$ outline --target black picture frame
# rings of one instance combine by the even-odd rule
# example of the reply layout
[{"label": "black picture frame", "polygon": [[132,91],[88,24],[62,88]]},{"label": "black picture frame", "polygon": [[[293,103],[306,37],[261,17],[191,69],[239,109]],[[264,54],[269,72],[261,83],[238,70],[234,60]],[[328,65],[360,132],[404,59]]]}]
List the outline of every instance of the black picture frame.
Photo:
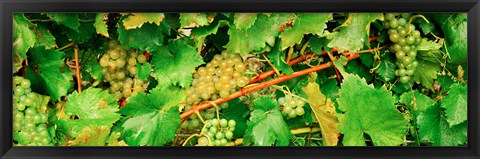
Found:
[{"label": "black picture frame", "polygon": [[[467,159],[479,158],[480,154],[479,147],[479,123],[480,119],[479,104],[479,76],[480,64],[479,60],[480,4],[478,0],[437,0],[433,1],[419,0],[365,0],[361,1],[349,0],[249,0],[162,0],[158,1],[148,0],[73,0],[69,1],[63,0],[0,0],[0,7],[0,35],[1,39],[0,48],[2,52],[1,65],[2,76],[0,80],[1,95],[0,122],[0,155],[1,159],[26,158],[166,158],[170,159],[177,158],[277,158],[409,158],[462,158]],[[12,78],[11,74],[12,66],[12,12],[468,12],[468,73],[469,77],[468,96],[468,147],[463,147],[12,147],[12,85]]]}]

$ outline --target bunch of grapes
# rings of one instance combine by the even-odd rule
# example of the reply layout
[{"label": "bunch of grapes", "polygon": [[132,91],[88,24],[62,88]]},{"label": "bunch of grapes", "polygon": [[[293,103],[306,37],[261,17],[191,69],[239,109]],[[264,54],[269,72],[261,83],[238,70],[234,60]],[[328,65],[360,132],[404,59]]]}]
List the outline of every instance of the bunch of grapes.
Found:
[{"label": "bunch of grapes", "polygon": [[305,114],[305,111],[303,107],[305,104],[305,102],[301,99],[297,97],[292,97],[294,96],[286,95],[288,96],[278,98],[278,103],[284,107],[281,110],[283,115],[290,119],[290,118],[294,118],[298,116],[301,116]]},{"label": "bunch of grapes", "polygon": [[396,76],[400,77],[400,82],[406,83],[410,80],[416,69],[419,63],[416,59],[417,51],[417,46],[421,44],[422,40],[420,32],[416,30],[414,25],[407,23],[407,18],[409,18],[411,14],[404,14],[386,13],[385,15],[386,21],[384,25],[388,30],[389,39],[394,43],[389,49],[395,54],[397,60],[396,64],[398,68],[395,71]]},{"label": "bunch of grapes", "polygon": [[110,41],[108,45],[109,49],[104,53],[99,62],[102,67],[102,72],[105,77],[105,80],[109,82],[111,86],[109,89],[110,93],[115,94],[117,99],[126,98],[136,94],[137,93],[145,91],[148,84],[148,80],[144,80],[140,79],[137,75],[138,71],[136,65],[138,63],[142,64],[146,62],[147,58],[144,54],[138,52],[120,45],[115,41]]},{"label": "bunch of grapes", "polygon": [[210,139],[210,143],[207,137],[200,137],[197,141],[197,145],[195,146],[226,146],[229,141],[233,138],[233,132],[235,129],[236,122],[233,120],[219,119],[221,120],[215,119],[210,119],[212,120],[207,120],[206,119],[204,128],[202,129],[202,133],[207,135]]},{"label": "bunch of grapes", "polygon": [[238,87],[242,87],[248,84],[250,78],[245,74],[246,66],[241,57],[237,54],[228,54],[224,52],[220,55],[218,54],[214,56],[211,62],[207,63],[205,67],[199,67],[194,74],[192,84],[186,91],[187,99],[187,104],[194,104],[198,103],[202,100],[213,100],[219,98],[226,98],[232,93],[236,91]]},{"label": "bunch of grapes", "polygon": [[38,104],[35,104],[35,94],[31,92],[30,84],[31,85],[29,80],[19,76],[15,76],[13,79],[14,86],[13,91],[13,101],[14,105],[13,112],[13,129],[14,139],[19,145],[32,146],[53,146],[51,138],[46,125],[48,118],[45,112],[41,112],[40,110],[47,110],[46,106],[38,107]]}]

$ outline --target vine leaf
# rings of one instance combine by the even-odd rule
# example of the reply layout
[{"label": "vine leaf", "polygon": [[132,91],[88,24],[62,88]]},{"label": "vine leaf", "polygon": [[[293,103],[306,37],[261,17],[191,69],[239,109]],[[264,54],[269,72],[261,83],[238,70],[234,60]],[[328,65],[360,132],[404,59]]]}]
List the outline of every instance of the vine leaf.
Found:
[{"label": "vine leaf", "polygon": [[467,138],[467,121],[460,124],[450,127],[444,116],[443,117],[441,109],[438,105],[434,105],[429,107],[424,111],[419,113],[417,119],[417,123],[419,130],[420,140],[433,142],[432,146],[457,146],[466,142]]},{"label": "vine leaf", "polygon": [[184,28],[184,27],[193,25],[193,26],[197,27],[206,26],[210,24],[213,20],[213,17],[208,15],[205,13],[180,13],[180,28]]},{"label": "vine leaf", "polygon": [[280,48],[281,44],[281,41],[279,40],[278,39],[275,45],[272,49],[271,52],[268,53],[267,56],[271,61],[277,70],[278,69],[283,73],[287,75],[289,75],[293,73],[294,72],[290,65],[287,64],[285,60],[286,59],[285,54]]},{"label": "vine leaf", "polygon": [[[102,90],[98,88],[89,88],[80,93],[74,92],[68,96],[68,100],[65,107],[65,114],[70,117],[67,119],[60,119],[57,121],[58,131],[71,139],[76,138],[72,141],[75,145],[88,146],[104,146],[110,131],[110,129],[116,121],[120,118],[120,114],[114,113],[119,110],[114,95],[109,94],[107,90]],[[70,119],[71,116],[75,116],[79,119]]]},{"label": "vine leaf", "polygon": [[[228,103],[229,107],[222,109],[222,113],[220,113],[220,117],[229,120],[234,120],[236,121],[235,130],[233,131],[234,137],[235,138],[240,138],[245,135],[244,134],[247,126],[247,122],[249,115],[250,112],[247,104],[246,104],[238,98],[233,99],[235,100],[230,100]],[[214,109],[216,108],[211,108]]]},{"label": "vine leaf", "polygon": [[384,59],[380,61],[378,69],[375,70],[375,74],[376,73],[385,81],[389,81],[396,78],[395,72],[396,66],[391,60],[391,58],[384,58]]},{"label": "vine leaf", "polygon": [[96,33],[104,36],[108,38],[110,37],[108,31],[108,26],[106,25],[106,21],[108,18],[108,13],[97,13],[95,20],[94,26],[96,30]]},{"label": "vine leaf", "polygon": [[443,46],[443,43],[437,43],[431,40],[429,40],[425,38],[424,40],[423,38],[421,44],[417,46],[417,50],[422,51],[438,50],[439,49]]},{"label": "vine leaf", "polygon": [[446,44],[451,60],[452,64],[463,64],[467,63],[467,57],[468,53],[467,48],[467,13],[450,13],[448,14],[435,14],[435,16],[432,16],[434,20],[437,24],[441,24],[441,29],[445,36]]},{"label": "vine leaf", "polygon": [[261,52],[261,50],[265,48],[267,43],[271,46],[275,45],[275,37],[280,33],[280,29],[277,29],[283,24],[287,23],[289,19],[294,17],[294,14],[288,13],[282,14],[273,14],[269,16],[262,14],[258,14],[257,19],[253,25],[248,29],[244,31],[239,30],[235,25],[229,24],[230,28],[228,32],[229,37],[229,41],[224,47],[228,52],[233,53],[238,53],[243,54]]},{"label": "vine leaf", "polygon": [[407,126],[408,122],[401,113],[397,110],[394,97],[391,94],[384,86],[376,90],[372,85],[368,85],[365,80],[355,75],[349,74],[344,74],[344,79],[339,92],[340,95],[338,99],[339,109],[345,113],[343,114],[337,114],[339,121],[338,128],[340,133],[344,134],[343,143],[346,146],[365,146],[364,132],[369,135],[375,146],[397,146],[403,143],[403,138],[407,133]]},{"label": "vine leaf", "polygon": [[467,120],[467,88],[466,86],[461,84],[456,83],[452,85],[451,84],[450,89],[447,93],[449,95],[446,95],[443,99],[441,103],[441,107],[446,109],[445,110],[445,118],[449,125],[451,127],[458,124],[462,123]]},{"label": "vine leaf", "polygon": [[73,30],[69,28],[66,28],[64,29],[67,36],[69,38],[73,41],[79,43],[83,43],[87,42],[94,37],[96,30],[94,26],[94,22],[81,22],[80,24],[79,22],[78,28],[77,30]]},{"label": "vine leaf", "polygon": [[320,37],[316,35],[314,36],[312,36],[309,40],[309,44],[312,51],[313,52],[317,54],[320,54],[324,51],[322,50],[326,50],[328,51],[332,49],[327,46],[327,45],[329,41],[325,38],[327,37]]},{"label": "vine leaf", "polygon": [[[142,25],[142,27],[134,29],[127,30],[123,27],[118,27],[119,41],[123,44],[121,45],[127,46],[145,51],[152,52],[158,51],[163,44],[164,40],[164,37],[170,35],[171,28],[164,21],[158,26],[154,24],[146,23]],[[120,22],[120,25],[123,26],[123,22]]]},{"label": "vine leaf", "polygon": [[245,133],[244,140],[244,145],[265,146],[270,146],[274,145],[279,146],[286,146],[290,143],[291,134],[287,124],[285,122],[279,108],[278,104],[268,97],[263,96],[254,100],[253,112],[251,113],[251,117],[247,125],[247,129]]},{"label": "vine leaf", "polygon": [[341,26],[335,29],[340,29],[340,31],[335,34],[332,39],[328,46],[332,48],[336,48],[339,50],[347,50],[351,53],[356,52],[363,48],[366,44],[370,44],[368,38],[370,30],[370,23],[378,19],[383,21],[383,13],[350,13],[346,21]]},{"label": "vine leaf", "polygon": [[55,37],[52,35],[46,25],[42,24],[37,24],[37,26],[34,30],[36,35],[36,42],[34,46],[37,47],[43,46],[44,47],[47,49],[51,49],[55,47],[56,45]]},{"label": "vine leaf", "polygon": [[290,46],[301,43],[303,38],[304,34],[312,34],[320,36],[324,35],[324,31],[327,27],[326,23],[333,18],[331,13],[302,13],[297,15],[297,17],[295,17],[291,28],[286,28],[279,36],[280,39],[282,39],[282,44],[281,49],[283,50]]},{"label": "vine leaf", "polygon": [[165,17],[163,13],[133,13],[124,19],[123,20],[123,25],[125,30],[128,30],[142,27],[143,24],[148,23],[155,23],[158,27]]},{"label": "vine leaf", "polygon": [[81,130],[81,132],[72,142],[71,146],[103,146],[105,145],[110,133],[110,127],[106,126],[87,126]]},{"label": "vine leaf", "polygon": [[88,61],[86,66],[85,68],[88,73],[90,73],[90,74],[94,79],[99,80],[100,80],[100,81],[104,79],[104,76],[102,72],[102,68],[97,60],[92,60]]},{"label": "vine leaf", "polygon": [[62,25],[67,27],[77,32],[79,32],[79,24],[80,26],[79,18],[77,14],[67,13],[47,13],[46,15],[51,19],[57,23],[58,25]]},{"label": "vine leaf", "polygon": [[36,39],[35,32],[29,29],[29,27],[34,25],[22,14],[15,13],[14,16],[13,26],[14,28],[13,39],[14,37],[13,46],[13,52],[19,55],[22,59],[26,59],[26,53],[29,49],[35,45],[36,41]]},{"label": "vine leaf", "polygon": [[148,63],[141,64],[137,63],[136,65],[138,72],[138,77],[143,80],[145,80],[150,76],[151,70],[152,67],[150,63],[146,62]]},{"label": "vine leaf", "polygon": [[317,83],[313,82],[309,82],[307,86],[303,87],[302,89],[307,96],[310,105],[320,126],[323,140],[323,144],[326,146],[336,146],[338,142],[339,131],[336,126],[338,123],[338,119],[335,110],[334,103],[328,98],[320,91],[320,87]]},{"label": "vine leaf", "polygon": [[234,18],[234,23],[236,27],[237,28],[244,32],[252,26],[255,22],[257,18],[257,13],[235,13]]},{"label": "vine leaf", "polygon": [[216,34],[219,28],[223,26],[227,26],[229,23],[228,21],[224,20],[214,20],[211,25],[195,28],[193,28],[191,32],[191,37],[195,39],[197,51],[200,54],[204,45],[205,40],[207,36],[212,34]]},{"label": "vine leaf", "polygon": [[200,65],[204,63],[201,56],[196,52],[194,48],[186,43],[182,38],[178,40],[171,40],[167,46],[162,46],[159,51],[152,54],[152,63],[154,70],[153,72],[154,76],[158,81],[158,86],[164,86],[173,85],[177,84],[183,87],[189,86],[192,80],[192,74],[195,68]]},{"label": "vine leaf", "polygon": [[172,140],[175,136],[175,134],[180,124],[180,115],[176,104],[185,100],[184,92],[179,89],[171,87],[158,87],[150,91],[150,94],[145,94],[141,93],[129,98],[127,103],[118,113],[128,116],[129,118],[123,125],[124,129],[123,134],[125,137],[125,141],[128,145],[135,146],[160,146]]},{"label": "vine leaf", "polygon": [[415,119],[417,117],[420,112],[425,112],[427,109],[428,108],[432,106],[436,103],[434,100],[429,97],[425,95],[420,93],[418,90],[413,90],[415,91],[410,91],[405,93],[400,96],[400,102],[405,104],[405,105],[409,107]]},{"label": "vine leaf", "polygon": [[67,95],[68,91],[73,85],[72,83],[73,79],[68,68],[65,67],[62,58],[64,55],[64,53],[59,51],[53,50],[47,50],[42,47],[35,47],[30,50],[29,55],[29,66],[27,69],[26,77],[32,82],[32,88],[34,91],[50,95],[54,102],[60,99],[61,96]]},{"label": "vine leaf", "polygon": [[431,62],[420,58],[417,59],[417,60],[419,64],[418,67],[422,69],[416,69],[413,76],[413,80],[418,84],[422,84],[423,86],[432,90],[433,90],[433,83],[434,79],[437,79],[437,72],[440,71],[440,66],[436,63]]}]

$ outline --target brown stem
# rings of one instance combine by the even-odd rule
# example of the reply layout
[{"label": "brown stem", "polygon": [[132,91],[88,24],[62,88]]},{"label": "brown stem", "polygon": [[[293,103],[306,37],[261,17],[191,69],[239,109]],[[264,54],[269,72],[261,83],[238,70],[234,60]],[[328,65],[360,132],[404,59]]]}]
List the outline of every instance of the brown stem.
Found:
[{"label": "brown stem", "polygon": [[78,48],[75,47],[74,50],[75,57],[76,73],[77,81],[78,89],[78,93],[81,93],[82,92],[81,83],[80,69],[79,65],[78,52]]},{"label": "brown stem", "polygon": [[[207,103],[203,103],[198,105],[195,105],[193,108],[186,111],[180,115],[181,119],[185,119],[192,115],[195,111],[199,111],[212,107],[212,106],[211,102],[215,103],[216,104],[220,104],[239,97],[247,95],[247,94],[279,83],[301,76],[314,72],[322,70],[326,68],[328,68],[333,65],[332,61],[327,63],[323,64],[303,70],[295,72],[290,75],[282,75],[274,79],[257,84],[247,88],[242,88],[238,91],[231,94],[226,98],[220,98],[212,101]],[[359,57],[359,54],[355,54],[347,57],[348,61],[355,59]]]},{"label": "brown stem", "polygon": [[201,54],[202,58],[206,53],[213,45],[212,43],[208,43],[201,52],[200,56]]},{"label": "brown stem", "polygon": [[62,51],[74,45],[76,43],[72,42],[56,50],[58,51]]},{"label": "brown stem", "polygon": [[[340,84],[342,81],[341,76],[338,69],[334,66],[333,67],[336,74],[337,80]],[[331,61],[335,60],[334,59],[333,55],[331,53],[327,53],[327,54]]]}]

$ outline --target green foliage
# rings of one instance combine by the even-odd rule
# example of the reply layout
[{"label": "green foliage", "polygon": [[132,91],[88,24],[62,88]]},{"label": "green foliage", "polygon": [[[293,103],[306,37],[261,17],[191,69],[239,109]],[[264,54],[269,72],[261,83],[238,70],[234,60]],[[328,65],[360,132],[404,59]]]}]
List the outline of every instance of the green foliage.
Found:
[{"label": "green foliage", "polygon": [[31,48],[33,49],[29,53],[29,66],[27,69],[26,77],[32,82],[32,89],[37,91],[43,93],[50,95],[53,101],[57,101],[63,96],[67,95],[69,89],[73,86],[72,84],[73,78],[68,69],[64,68],[65,67],[63,63],[62,56],[64,56],[64,53],[59,51],[53,50],[47,50],[42,47]]},{"label": "green foliage", "polygon": [[387,90],[383,87],[379,89],[375,89],[372,85],[368,85],[365,80],[355,75],[348,74],[344,74],[344,80],[341,85],[340,96],[338,99],[339,107],[345,114],[337,114],[339,121],[338,128],[340,133],[344,134],[343,145],[348,146],[365,146],[364,133],[368,134],[371,138],[375,146],[397,146],[403,143],[403,138],[406,134],[407,126],[407,121],[400,112],[396,109],[395,100]]},{"label": "green foliage", "polygon": [[292,24],[291,28],[286,28],[279,36],[280,39],[282,39],[282,44],[281,49],[283,50],[290,46],[300,43],[302,39],[304,34],[312,34],[320,36],[323,36],[324,31],[327,27],[326,22],[332,19],[332,13],[301,13],[296,15]]},{"label": "green foliage", "polygon": [[159,50],[152,55],[152,64],[154,69],[153,71],[154,77],[158,80],[158,84],[161,86],[175,85],[177,84],[183,87],[189,86],[192,80],[192,74],[195,68],[196,67],[204,63],[202,59],[192,46],[188,45],[185,40],[181,39],[177,40],[170,40],[168,46],[159,47]]},{"label": "green foliage", "polygon": [[130,98],[129,101],[118,113],[131,117],[123,124],[125,136],[126,134],[125,140],[128,145],[137,146],[160,146],[172,140],[175,136],[175,134],[180,124],[180,118],[179,114],[176,110],[176,105],[185,99],[184,92],[176,88],[168,87],[166,88],[157,88],[150,91],[150,94],[139,94]]},{"label": "green foliage", "polygon": [[441,107],[445,109],[445,112],[446,120],[449,124],[450,127],[462,123],[467,120],[467,88],[466,86],[461,84],[456,83],[452,85],[451,85],[449,90],[441,103]]},{"label": "green foliage", "polygon": [[339,27],[340,31],[336,33],[331,41],[327,46],[336,48],[340,50],[347,50],[353,53],[361,49],[366,45],[369,46],[369,41],[368,37],[370,32],[370,23],[378,19],[383,20],[383,13],[350,13],[348,19]]},{"label": "green foliage", "polygon": [[21,58],[25,59],[26,57],[26,53],[28,49],[34,46],[36,41],[35,34],[32,30],[28,28],[33,25],[30,21],[28,21],[23,14],[14,14],[14,19],[13,24],[14,28],[13,39],[14,37],[13,46],[13,52],[19,55],[20,55]]},{"label": "green foliage", "polygon": [[291,135],[287,125],[283,119],[282,115],[278,106],[271,98],[265,97],[260,97],[255,100],[253,110],[251,114],[251,118],[247,124],[247,129],[245,133],[244,145],[265,146],[277,145],[278,146],[287,146],[289,142]]},{"label": "green foliage", "polygon": [[[156,52],[160,50],[163,45],[164,41],[164,37],[170,35],[170,27],[165,22],[161,22],[159,27],[157,24],[144,23],[140,28],[138,28],[127,30],[123,27],[119,27],[118,30],[119,40],[123,45],[134,48],[144,50],[151,52]],[[119,24],[121,26],[125,25],[122,20]]]},{"label": "green foliage", "polygon": [[[219,118],[235,121],[226,141],[211,141],[221,145],[269,146],[401,146],[461,146],[467,144],[467,92],[468,88],[467,47],[467,16],[463,13],[419,14],[410,22],[422,33],[414,32],[415,36],[424,38],[400,49],[407,54],[413,54],[418,65],[410,79],[404,80],[397,79],[400,69],[402,55],[393,45],[389,32],[395,31],[404,38],[402,28],[390,31],[384,28],[396,28],[391,19],[402,16],[407,24],[411,15],[375,13],[24,13],[14,13],[13,18],[13,76],[24,76],[31,83],[16,83],[14,93],[33,92],[31,97],[19,96],[13,100],[31,98],[34,103],[17,102],[15,113],[28,114],[21,106],[27,105],[47,114],[47,129],[52,142],[56,146],[178,146],[183,144],[190,134],[194,136],[185,145],[195,145],[199,140],[202,132],[215,132],[225,127],[221,126],[216,130],[207,122],[208,131],[201,130],[204,125],[198,117],[191,117],[197,109],[204,120],[212,118],[212,108],[204,107],[213,101],[221,106]],[[222,99],[216,94],[205,96],[203,92],[220,86],[215,85],[220,80],[224,85],[236,85],[225,92],[231,95]],[[30,134],[23,133],[24,126],[21,131],[13,132],[14,146],[20,146],[33,141]],[[211,74],[218,71],[233,73],[229,78],[208,78],[202,73]],[[286,99],[289,94],[302,101],[279,105],[281,96]],[[192,90],[199,101],[186,104],[186,97]],[[303,101],[304,105],[293,112],[299,116],[289,118],[287,112]],[[218,59],[215,67],[212,61],[219,54],[231,56],[232,61]],[[198,124],[198,127],[185,129],[182,120],[187,120],[189,124]],[[208,69],[224,67],[235,64],[233,69]],[[287,64],[287,56],[296,63],[291,66]],[[247,75],[244,79],[236,78],[238,73]],[[252,78],[260,81],[244,85]],[[237,68],[237,62],[243,62],[246,66]],[[24,115],[16,118],[38,118]],[[228,101],[228,108],[221,104]],[[281,74],[273,73],[273,67]],[[359,50],[362,54],[351,55]],[[73,53],[78,50],[78,57]]]}]

